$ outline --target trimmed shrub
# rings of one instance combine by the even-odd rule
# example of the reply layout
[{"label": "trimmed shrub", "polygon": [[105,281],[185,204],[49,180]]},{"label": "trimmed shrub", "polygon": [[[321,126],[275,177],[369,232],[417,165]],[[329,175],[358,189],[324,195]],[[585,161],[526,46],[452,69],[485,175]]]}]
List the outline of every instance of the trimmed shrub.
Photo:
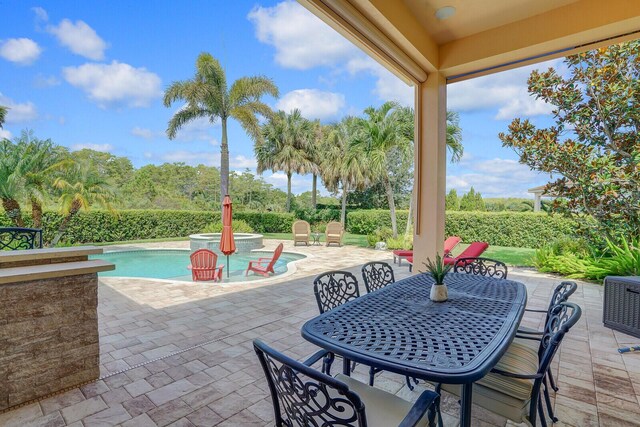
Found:
[{"label": "trimmed shrub", "polygon": [[[456,235],[462,238],[463,242],[485,241],[492,245],[531,248],[538,248],[549,242],[565,236],[574,236],[576,223],[572,220],[558,216],[552,216],[545,213],[515,212],[447,212],[446,216],[445,231],[446,236]],[[348,231],[357,234],[372,234],[378,229],[390,227],[391,221],[389,211],[383,210],[362,210],[348,213]],[[407,211],[398,211],[398,229],[401,234],[406,227]]]},{"label": "trimmed shrub", "polygon": [[[391,228],[391,217],[388,210],[360,210],[347,213],[347,231],[354,234],[363,234],[365,235],[372,234],[379,229]],[[408,210],[396,210],[399,233],[404,231],[406,227],[406,223],[408,214]]]},{"label": "trimmed shrub", "polygon": [[[252,227],[247,223],[243,220],[239,220],[233,219],[233,233],[253,233],[254,231]],[[221,221],[219,222],[211,223],[204,228],[203,233],[221,233],[223,229],[223,225]]]},{"label": "trimmed shrub", "polygon": [[233,214],[234,220],[243,220],[257,233],[290,233],[295,219],[294,215],[291,213],[271,212],[243,211]]},{"label": "trimmed shrub", "polygon": [[[185,237],[191,234],[200,233],[207,225],[221,221],[221,212],[203,211],[146,210],[121,210],[114,214],[101,210],[92,210],[88,212],[80,212],[72,219],[63,238],[63,242],[76,244],[81,243],[91,243],[163,238]],[[238,212],[234,214],[234,221],[244,221],[252,229],[259,233],[277,232],[290,232],[293,221],[293,215],[288,213]],[[43,236],[45,243],[52,240],[63,218],[60,213],[49,211],[43,214]],[[5,214],[0,214],[0,224],[11,225]],[[31,226],[31,219],[28,215],[24,215],[27,226]]]}]

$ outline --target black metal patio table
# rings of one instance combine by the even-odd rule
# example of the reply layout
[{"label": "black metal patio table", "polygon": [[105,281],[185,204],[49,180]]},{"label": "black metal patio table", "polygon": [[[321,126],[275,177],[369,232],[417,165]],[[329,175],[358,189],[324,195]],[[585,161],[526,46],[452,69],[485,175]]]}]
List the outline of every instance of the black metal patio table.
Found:
[{"label": "black metal patio table", "polygon": [[310,320],[303,325],[301,333],[305,339],[344,358],[345,374],[349,374],[349,360],[387,371],[435,382],[462,385],[460,423],[464,427],[470,426],[473,383],[487,374],[497,363],[513,339],[523,314],[527,298],[526,288],[523,284],[515,281],[465,274],[450,273],[445,280],[449,293],[448,301],[441,303],[430,302],[429,295],[433,279],[427,274],[414,275],[340,306]]}]

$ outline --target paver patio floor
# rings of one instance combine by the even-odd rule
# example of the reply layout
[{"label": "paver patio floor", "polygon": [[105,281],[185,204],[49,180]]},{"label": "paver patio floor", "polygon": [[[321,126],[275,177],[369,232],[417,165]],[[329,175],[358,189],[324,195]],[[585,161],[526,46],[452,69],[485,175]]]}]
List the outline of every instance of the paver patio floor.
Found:
[{"label": "paver patio floor", "polygon": [[[352,247],[323,247],[296,247],[296,251],[313,256],[297,263],[297,270],[286,278],[226,286],[146,280],[109,278],[102,280],[99,289],[99,311],[102,377],[97,381],[13,410],[0,415],[0,426],[113,426],[273,426],[272,408],[265,380],[252,347],[252,339],[259,338],[294,358],[303,359],[318,349],[300,337],[300,325],[318,313],[311,286],[314,274],[333,269],[349,269],[359,275],[360,264],[373,259],[389,259],[390,253]],[[589,426],[594,425],[611,426],[640,425],[640,353],[620,355],[616,351],[619,346],[637,344],[640,340],[602,327],[602,286],[581,282],[571,300],[583,307],[583,317],[565,339],[557,357],[554,369],[560,390],[553,401],[561,425]],[[527,285],[530,307],[546,307],[552,289],[560,279],[523,270],[514,270],[508,276]],[[410,399],[416,399],[423,388],[420,384],[412,393],[404,384],[404,377],[381,372],[376,380],[376,386]],[[474,406],[474,426],[504,426],[506,420]],[[456,425],[458,408],[456,399],[445,394],[442,405],[446,425]],[[522,323],[528,326],[539,327],[543,318],[527,314]],[[367,368],[359,365],[354,376],[366,381]],[[408,276],[408,267],[396,267],[396,278]],[[183,247],[185,242],[144,246]],[[277,242],[267,241],[267,249],[273,248]],[[288,241],[284,250],[293,250]]]}]

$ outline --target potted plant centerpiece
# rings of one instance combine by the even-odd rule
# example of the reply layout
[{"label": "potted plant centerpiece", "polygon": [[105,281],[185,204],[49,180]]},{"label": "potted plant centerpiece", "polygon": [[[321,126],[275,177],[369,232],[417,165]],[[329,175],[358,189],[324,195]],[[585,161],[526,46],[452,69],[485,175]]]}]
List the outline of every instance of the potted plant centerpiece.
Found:
[{"label": "potted plant centerpiece", "polygon": [[444,283],[444,279],[451,269],[453,267],[444,263],[444,259],[437,253],[434,261],[428,258],[424,264],[427,269],[426,273],[430,275],[434,279],[434,283],[431,288],[430,295],[430,299],[435,302],[445,302],[448,298],[448,290],[446,284]]}]

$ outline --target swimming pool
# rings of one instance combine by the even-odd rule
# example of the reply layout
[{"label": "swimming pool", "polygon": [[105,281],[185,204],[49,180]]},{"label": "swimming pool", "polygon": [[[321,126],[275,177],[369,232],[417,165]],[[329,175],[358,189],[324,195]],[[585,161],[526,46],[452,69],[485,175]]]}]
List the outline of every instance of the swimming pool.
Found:
[{"label": "swimming pool", "polygon": [[[103,259],[116,265],[116,270],[98,273],[100,277],[135,277],[187,281],[191,281],[191,272],[186,268],[190,263],[190,250],[160,249],[149,249],[147,250],[133,250],[106,252],[102,254],[92,255],[90,259]],[[256,251],[248,254],[236,254],[229,257],[230,266],[227,264],[226,257],[218,257],[218,265],[225,265],[223,272],[224,282],[233,282],[264,279],[264,277],[250,273],[247,278],[244,273],[250,260],[256,260],[261,257],[271,257],[274,253],[263,251]],[[274,267],[275,275],[284,274],[288,269],[288,264],[307,257],[300,254],[283,252]],[[227,278],[227,270],[230,267],[229,278]]]}]

